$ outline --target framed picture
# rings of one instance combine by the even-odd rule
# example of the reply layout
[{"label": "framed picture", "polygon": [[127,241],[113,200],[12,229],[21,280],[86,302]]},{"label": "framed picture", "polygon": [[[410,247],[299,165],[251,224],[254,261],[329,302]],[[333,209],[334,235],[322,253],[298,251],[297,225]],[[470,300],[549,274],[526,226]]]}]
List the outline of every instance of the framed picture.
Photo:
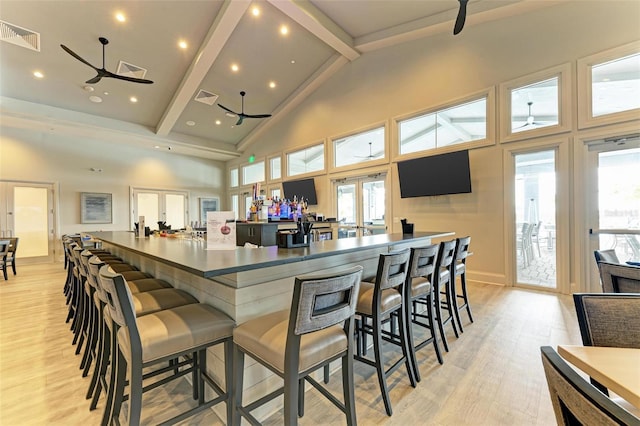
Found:
[{"label": "framed picture", "polygon": [[112,194],[108,193],[90,193],[84,192],[80,194],[81,214],[81,223],[87,224],[112,223]]},{"label": "framed picture", "polygon": [[207,212],[212,211],[219,211],[219,198],[206,198],[202,197],[199,199],[200,215],[200,223],[206,223],[207,219]]}]

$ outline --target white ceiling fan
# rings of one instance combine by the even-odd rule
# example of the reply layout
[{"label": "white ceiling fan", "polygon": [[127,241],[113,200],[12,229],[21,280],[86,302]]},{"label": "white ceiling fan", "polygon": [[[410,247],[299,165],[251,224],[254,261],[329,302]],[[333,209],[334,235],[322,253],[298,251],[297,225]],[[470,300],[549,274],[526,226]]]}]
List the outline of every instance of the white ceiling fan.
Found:
[{"label": "white ceiling fan", "polygon": [[528,107],[528,115],[526,121],[526,123],[521,126],[520,126],[515,129],[522,129],[526,127],[539,126],[543,126],[546,124],[542,122],[537,122],[532,114],[532,107],[533,103],[532,101],[528,101],[527,103]]},{"label": "white ceiling fan", "polygon": [[369,142],[369,155],[365,156],[354,156],[354,157],[363,159],[370,160],[377,158],[377,156],[373,155],[372,152],[372,142]]}]

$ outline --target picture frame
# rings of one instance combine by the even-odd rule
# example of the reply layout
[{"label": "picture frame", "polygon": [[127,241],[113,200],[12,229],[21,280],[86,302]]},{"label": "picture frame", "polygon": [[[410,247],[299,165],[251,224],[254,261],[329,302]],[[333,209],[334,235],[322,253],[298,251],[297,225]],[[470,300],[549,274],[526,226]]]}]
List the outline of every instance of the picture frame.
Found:
[{"label": "picture frame", "polygon": [[212,211],[220,211],[220,203],[219,198],[215,197],[200,197],[199,199],[200,223],[206,223],[207,219],[207,212]]},{"label": "picture frame", "polygon": [[81,224],[101,224],[112,223],[112,193],[98,193],[82,192],[80,196]]}]

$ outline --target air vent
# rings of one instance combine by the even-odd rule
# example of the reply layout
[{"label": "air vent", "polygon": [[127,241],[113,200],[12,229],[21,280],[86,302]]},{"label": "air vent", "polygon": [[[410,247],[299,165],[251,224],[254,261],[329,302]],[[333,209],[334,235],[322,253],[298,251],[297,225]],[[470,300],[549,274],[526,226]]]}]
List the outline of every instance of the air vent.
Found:
[{"label": "air vent", "polygon": [[26,29],[10,23],[0,20],[0,40],[23,47],[30,50],[40,51],[40,34],[34,31]]},{"label": "air vent", "polygon": [[194,99],[195,101],[203,103],[208,105],[212,105],[215,104],[216,100],[218,99],[218,95],[215,94],[204,90],[200,90]]},{"label": "air vent", "polygon": [[116,74],[128,77],[138,78],[142,79],[145,77],[147,70],[138,66],[123,61],[119,61],[117,69]]}]

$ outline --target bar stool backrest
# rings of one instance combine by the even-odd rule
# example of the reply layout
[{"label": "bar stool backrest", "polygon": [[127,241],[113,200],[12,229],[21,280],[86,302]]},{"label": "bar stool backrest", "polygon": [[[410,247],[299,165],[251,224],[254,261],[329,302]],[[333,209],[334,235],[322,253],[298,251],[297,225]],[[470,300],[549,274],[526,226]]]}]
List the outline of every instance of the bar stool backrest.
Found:
[{"label": "bar stool backrest", "polygon": [[100,267],[100,283],[107,296],[107,307],[110,313],[112,319],[119,327],[129,327],[129,336],[138,335],[138,332],[135,319],[135,310],[130,291],[122,275],[115,272],[107,265]]},{"label": "bar stool backrest", "polygon": [[437,259],[436,264],[436,270],[439,276],[440,281],[443,282],[450,278],[450,267],[453,261],[455,253],[456,240],[449,241],[445,241],[441,242]]},{"label": "bar stool backrest", "polygon": [[434,244],[428,246],[424,247],[411,248],[410,264],[409,277],[412,278],[423,277],[430,280],[435,269],[435,265],[440,245]]},{"label": "bar stool backrest", "polygon": [[94,255],[91,251],[84,249],[80,254],[81,266],[83,275],[85,275],[91,286],[95,287],[94,283],[90,276],[88,268],[89,259]]},{"label": "bar stool backrest", "polygon": [[577,317],[582,339],[584,346],[600,346],[630,348],[640,348],[640,298],[640,294],[620,293],[573,293]]},{"label": "bar stool backrest", "polygon": [[0,261],[4,261],[5,257],[9,251],[9,248],[10,242],[7,238],[6,240],[0,240]]},{"label": "bar stool backrest", "polygon": [[410,248],[386,254],[380,254],[376,279],[376,290],[380,291],[391,288],[397,287],[405,283],[408,271],[408,263],[410,255]]},{"label": "bar stool backrest", "polygon": [[363,268],[359,265],[346,271],[327,275],[305,276],[296,277],[289,323],[294,335],[301,335],[327,328],[334,325],[343,323],[354,315]]},{"label": "bar stool backrest", "polygon": [[106,304],[108,301],[106,293],[102,287],[99,277],[100,272],[99,271],[101,267],[105,265],[105,264],[99,257],[94,255],[89,260],[88,268],[89,272],[89,277],[94,283],[96,287],[96,291],[100,300]]},{"label": "bar stool backrest", "polygon": [[601,277],[603,293],[640,293],[640,267],[623,264],[617,264],[606,262],[600,262],[598,265]]},{"label": "bar stool backrest", "polygon": [[459,274],[466,272],[466,259],[468,255],[469,248],[471,237],[467,236],[456,239],[455,256],[452,265],[452,272]]}]

